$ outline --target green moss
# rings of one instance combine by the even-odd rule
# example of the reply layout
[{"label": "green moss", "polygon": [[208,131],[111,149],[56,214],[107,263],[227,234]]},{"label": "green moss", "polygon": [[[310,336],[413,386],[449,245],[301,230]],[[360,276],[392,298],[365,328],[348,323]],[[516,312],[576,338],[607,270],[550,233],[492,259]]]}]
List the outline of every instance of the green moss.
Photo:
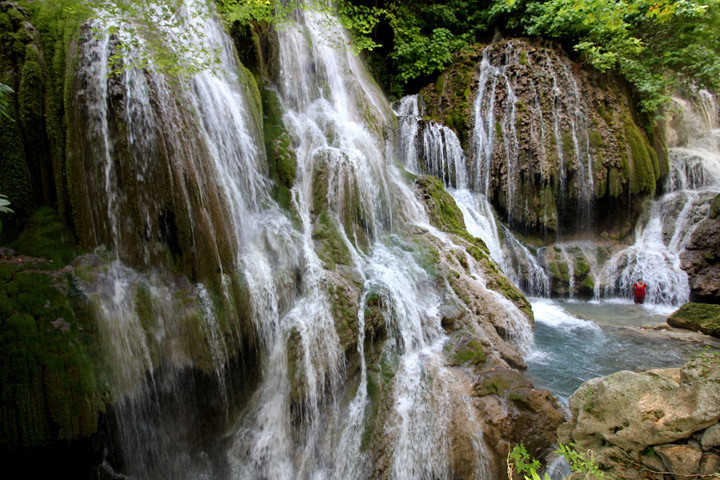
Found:
[{"label": "green moss", "polygon": [[63,225],[55,211],[47,206],[39,209],[28,219],[25,229],[11,246],[19,253],[31,256],[51,259],[57,268],[64,266],[76,256],[73,248],[74,242],[74,237],[71,231]]},{"label": "green moss", "polygon": [[312,238],[319,244],[316,248],[316,252],[328,269],[334,269],[336,264],[352,265],[352,258],[349,249],[340,234],[336,223],[326,210],[319,216],[314,228]]},{"label": "green moss", "polygon": [[526,66],[528,65],[527,56],[527,52],[524,50],[522,50],[520,56],[520,63],[521,65]]},{"label": "green moss", "polygon": [[583,286],[588,289],[593,290],[595,285],[594,282],[593,278],[591,276],[587,276],[583,282]]},{"label": "green moss", "polygon": [[589,133],[589,138],[590,144],[593,148],[598,149],[602,148],[604,145],[602,135],[599,131],[595,130],[591,130]]},{"label": "green moss", "polygon": [[608,126],[612,126],[614,122],[613,118],[611,113],[607,111],[604,104],[600,104],[598,108],[597,107],[597,111],[604,120],[605,122]]},{"label": "green moss", "polygon": [[469,341],[465,348],[456,351],[454,361],[454,365],[468,365],[477,366],[486,361],[486,354],[481,344],[476,341]]},{"label": "green moss", "polygon": [[479,396],[496,395],[501,395],[511,386],[511,382],[507,379],[501,376],[497,376],[489,380],[484,381],[483,383],[479,385],[476,391]]},{"label": "green moss", "polygon": [[18,122],[16,121],[14,112],[10,109],[9,115],[14,118],[8,118],[0,115],[0,173],[0,193],[7,196],[13,210],[13,214],[0,213],[3,224],[2,233],[4,238],[14,237],[20,232],[23,221],[31,214],[34,203],[29,173],[25,161],[25,151]]},{"label": "green moss", "polygon": [[709,214],[710,218],[715,219],[716,219],[720,218],[720,194],[719,194],[717,195],[716,195],[711,204]]},{"label": "green moss", "polygon": [[37,46],[33,44],[27,44],[25,54],[25,60],[21,70],[18,96],[20,117],[23,128],[28,132],[37,132],[41,134],[44,132],[44,86],[45,82],[42,65],[42,59]]},{"label": "green moss", "polygon": [[667,320],[668,324],[681,328],[685,328],[703,332],[703,333],[717,337],[720,337],[720,305],[716,304],[692,303],[685,304],[675,311],[671,315]]},{"label": "green moss", "polygon": [[95,347],[92,328],[77,319],[64,290],[69,286],[64,278],[37,270],[38,264],[4,267],[0,282],[0,377],[0,447],[39,446],[56,439],[71,440],[93,434],[98,427],[98,412],[103,410],[102,396],[91,354]]},{"label": "green moss", "polygon": [[637,195],[641,195],[645,194],[650,195],[654,194],[655,190],[656,180],[660,177],[660,172],[657,153],[652,147],[643,133],[627,114],[624,118],[625,133],[630,147],[631,154],[630,185],[630,193]]},{"label": "green moss", "polygon": [[586,259],[582,254],[576,254],[575,256],[574,269],[574,273],[576,277],[581,277],[588,273],[590,267]]},{"label": "green moss", "polygon": [[275,183],[273,198],[284,208],[290,210],[291,200],[290,190],[294,184],[297,166],[297,161],[292,139],[285,126],[282,119],[283,113],[279,99],[276,93],[269,89],[262,89],[263,122],[269,174]]},{"label": "green moss", "polygon": [[502,143],[504,139],[504,135],[502,125],[500,121],[496,121],[495,124],[496,135],[496,139],[498,142]]},{"label": "green moss", "polygon": [[147,329],[152,328],[156,323],[156,318],[151,295],[147,285],[140,283],[136,289],[135,294],[135,310],[144,328]]},{"label": "green moss", "polygon": [[430,221],[436,227],[444,231],[455,233],[461,231],[465,231],[465,226],[462,213],[451,196],[445,190],[440,180],[434,176],[425,175],[418,178],[415,183],[422,190],[426,197],[426,203],[429,208]]},{"label": "green moss", "polygon": [[443,95],[444,91],[445,83],[445,74],[443,73],[443,74],[439,75],[435,83],[435,90],[438,95]]},{"label": "green moss", "polygon": [[398,355],[386,351],[382,353],[378,361],[368,367],[367,374],[367,389],[370,402],[369,406],[365,411],[364,425],[365,425],[361,438],[361,449],[366,450],[370,445],[370,441],[375,432],[377,423],[377,419],[380,407],[384,400],[392,391],[393,381],[399,365],[399,359]]},{"label": "green moss", "polygon": [[607,188],[608,194],[613,198],[618,198],[623,192],[623,177],[620,171],[617,168],[613,167],[608,171]]}]

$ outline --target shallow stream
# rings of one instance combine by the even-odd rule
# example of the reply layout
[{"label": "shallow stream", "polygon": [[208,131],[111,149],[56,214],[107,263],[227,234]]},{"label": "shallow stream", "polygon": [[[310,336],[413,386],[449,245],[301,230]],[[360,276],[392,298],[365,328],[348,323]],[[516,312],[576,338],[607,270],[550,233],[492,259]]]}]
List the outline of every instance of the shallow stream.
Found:
[{"label": "shallow stream", "polygon": [[643,325],[661,325],[675,308],[656,305],[635,306],[630,300],[613,299],[598,301],[575,301],[541,298],[530,298],[535,317],[535,350],[527,357],[528,371],[538,387],[549,389],[566,404],[571,394],[584,382],[592,378],[608,375],[621,370],[640,371],[650,369],[678,367],[708,346],[714,349],[720,349],[720,342],[710,337],[689,332],[669,332],[660,330],[639,328]]}]

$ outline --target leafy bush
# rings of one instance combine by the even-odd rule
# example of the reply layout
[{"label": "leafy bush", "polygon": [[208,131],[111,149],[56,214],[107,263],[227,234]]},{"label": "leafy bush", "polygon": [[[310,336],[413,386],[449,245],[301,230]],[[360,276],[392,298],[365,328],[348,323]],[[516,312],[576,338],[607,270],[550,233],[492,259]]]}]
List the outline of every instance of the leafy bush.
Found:
[{"label": "leafy bush", "polygon": [[[508,478],[513,478],[514,473],[517,472],[524,475],[525,480],[541,480],[540,471],[542,468],[541,463],[537,459],[530,457],[522,442],[509,451],[507,459],[507,466]],[[570,466],[571,473],[580,472],[591,475],[598,480],[604,480],[606,476],[595,463],[593,458],[590,453],[578,452],[575,448],[575,444],[571,443],[567,445],[559,445],[559,448],[553,453],[563,456]],[[549,474],[545,473],[542,478],[542,480],[550,480]]]}]

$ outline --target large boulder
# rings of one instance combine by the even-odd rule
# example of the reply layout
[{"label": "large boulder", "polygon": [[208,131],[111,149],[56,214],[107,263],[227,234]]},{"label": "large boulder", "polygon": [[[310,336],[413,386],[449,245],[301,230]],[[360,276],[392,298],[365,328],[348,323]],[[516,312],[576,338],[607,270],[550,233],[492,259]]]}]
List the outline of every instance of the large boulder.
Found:
[{"label": "large boulder", "polygon": [[[641,373],[622,371],[606,377],[591,380],[583,384],[572,396],[569,403],[572,419],[558,429],[560,443],[574,442],[579,450],[594,450],[602,467],[613,470],[630,465],[640,468],[639,478],[644,469],[662,466],[667,471],[680,475],[697,474],[701,468],[702,448],[697,439],[706,435],[711,436],[720,418],[720,358],[713,354],[703,354],[680,369],[657,370]],[[636,478],[634,473],[623,473],[622,478]]]}]

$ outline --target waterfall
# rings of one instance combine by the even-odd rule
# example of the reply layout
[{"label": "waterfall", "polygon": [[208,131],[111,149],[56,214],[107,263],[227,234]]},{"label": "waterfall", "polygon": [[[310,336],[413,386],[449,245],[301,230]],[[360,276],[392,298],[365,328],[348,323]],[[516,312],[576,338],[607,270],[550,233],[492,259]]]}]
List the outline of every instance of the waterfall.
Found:
[{"label": "waterfall", "polygon": [[[561,212],[567,209],[577,212],[576,229],[586,229],[591,226],[594,185],[593,170],[587,108],[569,62],[560,58],[553,48],[540,47],[532,56],[526,53],[527,45],[508,40],[489,45],[484,50],[478,67],[479,73],[478,88],[473,107],[474,124],[471,147],[473,189],[483,194],[505,210],[506,220],[512,226],[533,220],[524,218],[530,194],[522,182],[523,175],[536,173],[540,175],[545,188],[557,189],[557,199],[543,201],[544,223],[547,228],[548,209]],[[533,75],[530,69],[543,72],[543,80]],[[570,227],[559,223],[555,230],[562,232]],[[517,130],[528,125],[527,130]]]},{"label": "waterfall", "polygon": [[[467,230],[470,234],[483,240],[488,247],[492,258],[509,278],[527,293],[534,296],[549,296],[549,279],[533,254],[517,240],[511,231],[496,221],[494,212],[485,194],[470,190],[470,179],[467,169],[467,160],[459,140],[453,130],[430,120],[421,119],[423,98],[418,95],[411,95],[400,100],[396,108],[401,135],[408,135],[399,140],[401,158],[405,168],[413,173],[426,173],[440,178],[462,212]],[[476,134],[482,136],[477,139],[479,145],[487,145],[487,139],[483,139],[485,120],[476,122]],[[484,55],[483,62],[487,61]]]},{"label": "waterfall", "polygon": [[[468,193],[470,181],[461,144],[452,130],[421,118],[422,99],[404,99],[400,106],[399,142],[390,133],[396,117],[356,56],[338,46],[350,41],[335,19],[313,11],[297,11],[294,22],[278,33],[279,76],[266,89],[278,98],[297,164],[289,209],[273,202],[256,87],[235,57],[230,39],[213,16],[192,19],[194,40],[210,51],[220,48],[220,69],[172,79],[151,66],[108,76],[109,60],[118,48],[115,40],[87,33],[82,40],[77,82],[82,87],[73,101],[73,131],[70,141],[76,187],[73,192],[85,243],[99,248],[84,260],[86,271],[80,284],[95,313],[113,404],[112,419],[116,428],[111,461],[136,478],[366,478],[373,467],[367,442],[383,438],[381,451],[391,479],[451,478],[453,466],[452,430],[460,417],[479,479],[489,478],[493,463],[484,440],[482,417],[470,401],[473,381],[465,369],[449,366],[441,308],[449,297],[470,319],[476,316],[424,255],[429,245],[439,257],[464,258],[464,280],[483,296],[483,309],[500,311],[491,341],[507,341],[518,353],[530,352],[533,332],[525,314],[501,293],[486,287],[486,272],[458,238],[435,229],[396,158],[401,158],[407,171],[437,174],[457,199]],[[358,292],[357,307],[342,339],[336,294],[344,284]],[[381,316],[384,339],[379,351],[366,352],[369,313]],[[487,224],[497,257],[503,256],[500,238],[510,236],[492,221]],[[329,237],[348,258],[321,255],[322,241]],[[383,405],[378,405],[376,378],[388,376]],[[471,333],[491,344],[490,335],[477,325]],[[487,221],[491,210],[487,201],[465,215],[475,215],[484,208]],[[357,340],[352,355],[345,350],[348,335]],[[184,35],[173,27],[163,27],[168,38]],[[380,408],[384,425],[368,424]],[[133,65],[131,52],[124,52],[126,64]],[[357,366],[346,363],[357,355]]]},{"label": "waterfall", "polygon": [[[232,308],[245,266],[250,262],[258,270],[283,272],[295,268],[295,248],[253,254],[269,240],[292,236],[292,228],[285,217],[262,207],[269,202],[269,185],[257,115],[251,110],[243,77],[232,50],[232,43],[216,20],[209,18],[191,19],[193,29],[168,28],[162,32],[166,37],[196,42],[221,53],[217,73],[203,72],[188,78],[170,79],[150,66],[145,70],[128,69],[121,74],[108,76],[110,57],[119,49],[116,40],[86,31],[80,45],[77,82],[81,87],[73,101],[74,129],[69,138],[75,187],[73,194],[80,232],[87,244],[104,245],[91,268],[101,272],[80,285],[90,300],[95,315],[110,391],[116,403],[113,412],[117,426],[117,448],[129,473],[140,478],[194,478],[206,475],[215,468],[217,449],[201,435],[217,427],[204,423],[201,408],[228,419],[232,376],[228,369],[231,353],[248,341],[241,336],[238,315]],[[266,310],[278,310],[275,277],[263,286],[250,285],[252,299],[264,298],[272,307],[254,301],[255,317],[265,319]],[[171,258],[183,259],[199,281],[195,286],[171,272]],[[212,275],[219,281],[212,296],[208,284]],[[187,373],[190,365],[209,375]],[[195,2],[192,7],[205,8],[203,2]]]},{"label": "waterfall", "polygon": [[664,194],[655,200],[646,214],[636,227],[634,244],[614,255],[606,264],[600,276],[603,296],[626,295],[635,281],[642,277],[649,285],[646,301],[670,305],[679,305],[688,301],[689,295],[688,275],[680,267],[680,256],[697,225],[707,217],[710,202],[720,191],[720,131],[717,127],[717,108],[712,97],[702,91],[700,108],[693,108],[684,100],[677,98],[673,100],[683,114],[681,122],[687,136],[683,140],[677,131],[670,130],[666,135],[672,143],[669,149],[670,172],[665,183]]}]

